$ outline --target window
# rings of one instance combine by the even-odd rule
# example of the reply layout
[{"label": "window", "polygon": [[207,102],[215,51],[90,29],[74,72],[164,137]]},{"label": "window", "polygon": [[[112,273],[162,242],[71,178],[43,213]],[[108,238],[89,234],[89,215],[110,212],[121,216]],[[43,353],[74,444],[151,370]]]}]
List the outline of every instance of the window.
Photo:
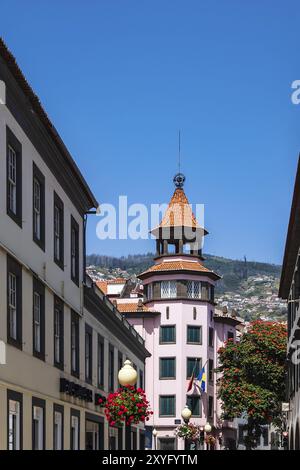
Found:
[{"label": "window", "polygon": [[169,358],[160,358],[160,379],[175,379],[176,377],[176,361],[175,357],[171,357]]},{"label": "window", "polygon": [[144,374],[142,370],[140,370],[139,375],[139,387],[143,389],[144,389]]},{"label": "window", "polygon": [[62,369],[64,368],[64,309],[63,302],[59,298],[55,297],[54,302],[54,365]]},{"label": "window", "polygon": [[214,329],[211,327],[209,327],[209,347],[213,347],[214,345]]},{"label": "window", "polygon": [[161,284],[161,298],[175,298],[177,295],[177,286],[176,281],[162,281]]},{"label": "window", "polygon": [[190,298],[201,299],[201,282],[199,281],[188,281],[187,284],[187,297]]},{"label": "window", "polygon": [[22,228],[22,147],[20,143],[7,126],[6,130],[7,146],[7,214]]},{"label": "window", "polygon": [[108,370],[109,374],[109,390],[112,391],[114,390],[114,347],[111,345],[109,345],[109,366]]},{"label": "window", "polygon": [[35,278],[33,278],[33,355],[41,360],[45,360],[45,290],[44,285]]},{"label": "window", "polygon": [[79,319],[77,314],[73,311],[72,310],[71,317],[71,372],[73,376],[79,377]]},{"label": "window", "polygon": [[210,382],[213,382],[214,378],[214,361],[211,359],[209,359],[208,368],[208,377]]},{"label": "window", "polygon": [[80,448],[80,411],[78,410],[71,409],[71,434],[70,439],[71,443],[70,444],[71,450],[79,450]]},{"label": "window", "polygon": [[41,297],[39,293],[35,292],[34,293],[33,303],[34,321],[33,319],[34,325],[33,324],[34,331],[34,350],[39,353],[41,352]]},{"label": "window", "polygon": [[269,445],[269,432],[268,427],[262,427],[262,434],[263,442],[263,446],[266,447]]},{"label": "window", "polygon": [[22,450],[22,394],[13,391],[7,390],[7,405],[8,421],[7,446],[8,450]]},{"label": "window", "polygon": [[88,325],[86,325],[85,334],[85,373],[86,381],[90,383],[92,383],[92,347],[93,349],[92,342],[92,328]]},{"label": "window", "polygon": [[78,286],[79,284],[79,227],[77,223],[73,217],[71,217],[71,278]]},{"label": "window", "polygon": [[193,307],[193,320],[196,320],[197,318],[197,311],[196,307]]},{"label": "window", "polygon": [[54,224],[53,228],[54,232],[54,260],[57,265],[62,269],[64,269],[64,207],[63,203],[56,193],[54,193]]},{"label": "window", "polygon": [[229,331],[228,331],[227,335],[227,339],[230,340],[234,340],[234,333]]},{"label": "window", "polygon": [[202,415],[201,409],[200,404],[201,406],[200,396],[198,395],[190,395],[186,397],[186,401],[187,405],[192,412],[192,416],[195,417],[201,417]]},{"label": "window", "polygon": [[166,307],[166,320],[169,320],[170,312],[170,308],[168,307]]},{"label": "window", "polygon": [[238,443],[242,445],[244,444],[244,425],[239,424],[238,427]]},{"label": "window", "polygon": [[148,284],[147,287],[147,300],[152,300],[153,298],[153,284]]},{"label": "window", "polygon": [[9,311],[10,323],[9,327],[10,331],[10,336],[15,340],[17,340],[17,281],[16,277],[13,273],[9,273],[8,276],[8,285],[9,307]]},{"label": "window", "polygon": [[196,344],[202,344],[202,327],[200,326],[196,326],[188,325],[187,328],[187,343]]},{"label": "window", "polygon": [[202,360],[201,358],[189,357],[187,359],[187,376],[186,374],[187,379],[190,379],[193,373],[195,377],[199,375],[199,373],[202,368]]},{"label": "window", "polygon": [[7,255],[7,331],[8,343],[12,344],[17,347],[22,348],[22,268],[14,259]]},{"label": "window", "polygon": [[209,418],[213,418],[214,411],[214,407],[213,398],[212,396],[209,396],[208,405],[208,416]]},{"label": "window", "polygon": [[45,404],[44,400],[33,398],[32,401],[32,450],[44,450],[45,446]]},{"label": "window", "polygon": [[97,366],[98,372],[97,371],[98,383],[98,387],[103,388],[104,384],[104,342],[103,338],[99,335],[98,336],[98,349],[97,362],[98,362]]},{"label": "window", "polygon": [[45,250],[45,178],[35,164],[33,162],[33,240],[39,245],[41,249]]},{"label": "window", "polygon": [[159,398],[159,411],[160,417],[171,417],[175,416],[175,395],[161,395]]},{"label": "window", "polygon": [[61,405],[58,405],[54,404],[53,427],[53,446],[54,450],[63,450],[63,430],[64,428],[63,423],[64,419],[63,408]]},{"label": "window", "polygon": [[176,343],[176,326],[174,325],[164,325],[160,327],[160,344],[169,344]]}]

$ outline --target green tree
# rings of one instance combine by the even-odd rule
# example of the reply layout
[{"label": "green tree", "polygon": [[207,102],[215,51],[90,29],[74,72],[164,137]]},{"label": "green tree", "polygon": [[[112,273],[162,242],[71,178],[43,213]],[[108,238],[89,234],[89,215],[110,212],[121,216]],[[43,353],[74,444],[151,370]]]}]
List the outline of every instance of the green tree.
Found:
[{"label": "green tree", "polygon": [[219,349],[219,367],[215,371],[223,374],[218,380],[218,397],[222,400],[223,419],[232,419],[244,416],[247,420],[247,430],[246,447],[255,448],[257,440],[261,433],[261,426],[272,423],[279,428],[281,424],[281,403],[285,398],[286,360],[286,351],[287,335],[286,326],[280,323],[257,320],[251,323],[249,327],[242,336],[239,342],[235,343],[231,340],[227,341],[224,346]]}]

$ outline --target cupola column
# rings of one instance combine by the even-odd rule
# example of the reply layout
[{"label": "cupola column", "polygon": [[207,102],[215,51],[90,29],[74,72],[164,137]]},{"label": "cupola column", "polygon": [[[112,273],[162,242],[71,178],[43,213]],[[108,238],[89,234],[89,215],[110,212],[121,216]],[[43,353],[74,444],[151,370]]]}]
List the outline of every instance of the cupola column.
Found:
[{"label": "cupola column", "polygon": [[161,243],[160,245],[160,240],[157,239],[156,242],[156,256],[158,256],[162,253],[159,252],[161,251],[160,248]]},{"label": "cupola column", "polygon": [[168,254],[168,242],[167,240],[163,240],[163,254],[166,255]]}]

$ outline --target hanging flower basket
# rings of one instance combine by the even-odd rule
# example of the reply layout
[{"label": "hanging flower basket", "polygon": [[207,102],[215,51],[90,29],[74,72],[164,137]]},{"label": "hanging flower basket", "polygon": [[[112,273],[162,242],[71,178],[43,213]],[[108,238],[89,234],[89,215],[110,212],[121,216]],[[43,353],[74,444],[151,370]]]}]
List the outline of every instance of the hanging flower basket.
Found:
[{"label": "hanging flower basket", "polygon": [[176,428],[175,433],[177,437],[191,441],[196,441],[200,439],[201,431],[200,432],[200,427],[194,424],[190,423],[186,424],[182,424]]},{"label": "hanging flower basket", "polygon": [[205,441],[207,445],[212,446],[214,447],[216,443],[216,441],[215,437],[211,436],[213,435],[208,434],[205,439]]},{"label": "hanging flower basket", "polygon": [[107,399],[105,406],[105,412],[106,418],[110,426],[117,426],[125,423],[126,425],[137,424],[140,422],[148,421],[151,414],[153,414],[149,407],[149,403],[146,398],[144,390],[140,388],[136,389],[134,386],[121,387],[115,392],[110,394]]}]

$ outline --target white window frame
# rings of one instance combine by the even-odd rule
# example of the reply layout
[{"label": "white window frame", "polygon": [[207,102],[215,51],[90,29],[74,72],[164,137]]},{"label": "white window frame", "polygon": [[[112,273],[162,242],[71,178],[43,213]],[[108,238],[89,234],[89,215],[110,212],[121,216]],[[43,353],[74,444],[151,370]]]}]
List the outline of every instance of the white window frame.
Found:
[{"label": "white window frame", "polygon": [[35,177],[34,176],[33,185],[33,205],[34,227],[34,235],[36,239],[40,241],[41,239],[41,196],[42,190],[40,181]]},{"label": "white window frame", "polygon": [[76,324],[73,320],[71,323],[71,368],[74,373],[77,369],[77,353],[76,334]]},{"label": "white window frame", "polygon": [[56,260],[61,261],[61,241],[60,237],[61,233],[60,209],[55,203],[54,210],[54,251],[55,249],[54,257]]},{"label": "white window frame", "polygon": [[9,332],[10,336],[12,339],[17,340],[17,321],[18,323],[17,316],[17,278],[14,273],[9,272],[8,277],[8,286],[9,308]]},{"label": "white window frame", "polygon": [[33,337],[34,345],[34,351],[38,352],[39,354],[41,351],[41,295],[37,292],[35,290],[33,298],[34,303],[33,307],[34,323],[34,339]]},{"label": "white window frame", "polygon": [[168,280],[170,281],[161,281],[161,298],[176,298],[177,294],[177,282],[172,280],[173,281]]},{"label": "white window frame", "polygon": [[73,228],[71,230],[71,270],[72,278],[76,279],[76,253],[76,234],[77,236],[76,230],[77,229]]},{"label": "white window frame", "polygon": [[61,355],[60,344],[61,338],[60,317],[61,313],[60,309],[56,308],[54,310],[54,359],[55,363],[60,363],[61,361]]},{"label": "white window frame", "polygon": [[77,416],[72,416],[71,419],[71,441],[73,445],[72,450],[79,450],[79,417]]},{"label": "white window frame", "polygon": [[44,448],[44,409],[41,407],[37,406],[33,406],[33,425],[35,428],[37,432],[36,433],[37,440],[35,443],[36,447],[32,450],[43,450]]},{"label": "white window frame", "polygon": [[187,296],[188,298],[197,299],[201,299],[202,295],[202,285],[201,281],[190,280],[188,281],[187,282]]},{"label": "white window frame", "polygon": [[12,213],[16,215],[17,213],[17,154],[15,150],[8,144],[8,192],[9,208]]},{"label": "white window frame", "polygon": [[19,401],[9,399],[8,406],[8,450],[21,450],[21,405]]},{"label": "white window frame", "polygon": [[63,450],[62,444],[62,440],[63,434],[62,436],[63,430],[63,416],[62,412],[55,410],[54,413],[54,450]]}]

